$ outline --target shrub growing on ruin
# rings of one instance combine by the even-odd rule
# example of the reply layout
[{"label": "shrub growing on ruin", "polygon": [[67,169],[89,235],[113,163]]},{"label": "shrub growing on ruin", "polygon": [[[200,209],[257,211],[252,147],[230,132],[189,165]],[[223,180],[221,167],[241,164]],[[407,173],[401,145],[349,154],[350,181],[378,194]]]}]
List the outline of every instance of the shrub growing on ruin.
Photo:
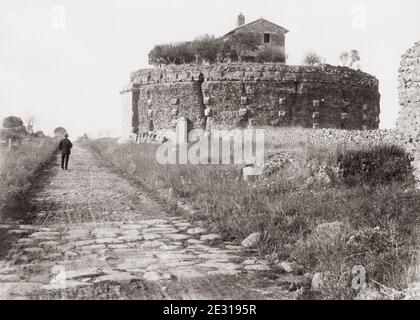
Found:
[{"label": "shrub growing on ruin", "polygon": [[303,64],[311,66],[314,66],[322,64],[322,57],[317,54],[317,53],[313,51],[308,51],[310,52],[306,52],[303,59]]},{"label": "shrub growing on ruin", "polygon": [[177,64],[177,65],[181,64],[190,63],[195,60],[195,56],[190,42],[178,42],[180,43],[175,43],[160,45],[156,45],[149,53],[149,64],[160,66],[159,65]]},{"label": "shrub growing on ruin", "polygon": [[[351,59],[350,63],[350,67],[356,67],[356,65],[355,64],[359,62],[361,60],[360,55],[358,50],[353,49],[350,53],[350,59]],[[357,66],[358,68],[358,65]]]},{"label": "shrub growing on ruin", "polygon": [[346,51],[341,53],[340,58],[342,66],[346,66],[351,68],[358,69],[360,60],[361,60],[359,51],[355,49],[354,49],[349,52]]},{"label": "shrub growing on ruin", "polygon": [[217,40],[214,36],[204,35],[203,36],[196,38],[191,44],[192,49],[194,53],[197,64],[205,61],[210,63],[214,63],[218,60],[219,54],[223,45],[222,40],[218,39]]},{"label": "shrub growing on ruin", "polygon": [[339,59],[340,59],[342,67],[343,66],[347,66],[347,64],[349,57],[349,53],[347,52],[342,52],[340,55]]}]

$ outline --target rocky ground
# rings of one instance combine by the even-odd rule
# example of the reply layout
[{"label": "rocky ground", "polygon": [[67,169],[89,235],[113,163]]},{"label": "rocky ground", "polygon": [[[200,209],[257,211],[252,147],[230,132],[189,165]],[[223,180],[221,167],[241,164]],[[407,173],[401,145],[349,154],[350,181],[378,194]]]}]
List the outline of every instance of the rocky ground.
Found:
[{"label": "rocky ground", "polygon": [[182,217],[171,216],[166,208],[129,181],[113,172],[106,165],[84,149],[76,145],[70,161],[70,171],[62,171],[57,163],[41,177],[39,187],[31,193],[19,208],[14,207],[3,213],[0,228],[0,299],[232,299],[290,299],[296,295],[288,290],[305,284],[305,279],[285,274],[271,267],[256,255],[256,251],[222,240],[219,235],[210,233],[206,229],[192,224]]}]

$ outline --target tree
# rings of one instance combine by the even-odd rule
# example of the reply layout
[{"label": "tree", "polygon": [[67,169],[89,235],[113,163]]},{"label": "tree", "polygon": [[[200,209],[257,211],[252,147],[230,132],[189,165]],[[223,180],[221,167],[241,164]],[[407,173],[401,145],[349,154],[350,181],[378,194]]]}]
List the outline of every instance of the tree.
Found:
[{"label": "tree", "polygon": [[191,42],[181,42],[177,43],[173,43],[161,45],[156,45],[149,53],[149,62],[150,64],[159,66],[163,64],[181,64],[190,63],[194,61],[195,57],[194,53],[192,49]]},{"label": "tree", "polygon": [[280,49],[276,49],[271,47],[266,47],[258,52],[256,57],[256,61],[261,63],[266,62],[270,62],[274,63],[285,62],[286,57],[284,51]]},{"label": "tree", "polygon": [[56,138],[57,137],[63,136],[67,133],[66,129],[65,129],[62,127],[57,127],[53,132]]},{"label": "tree", "polygon": [[32,115],[25,118],[25,120],[26,128],[29,134],[34,134],[33,127],[34,129],[35,121],[35,116]]},{"label": "tree", "polygon": [[3,129],[0,130],[0,137],[7,140],[10,139],[13,141],[19,141],[27,137],[27,132],[23,122],[21,118],[14,116],[10,116],[3,119]]},{"label": "tree", "polygon": [[260,44],[260,39],[258,35],[254,33],[248,32],[241,32],[233,34],[229,39],[230,46],[236,54],[238,58],[239,62],[242,62],[244,58],[246,58],[250,53],[254,51],[258,48],[258,44]]},{"label": "tree", "polygon": [[347,64],[349,57],[349,53],[347,52],[343,52],[339,55],[341,56],[339,57],[341,61],[342,66],[347,66]]},{"label": "tree", "polygon": [[202,36],[195,39],[191,44],[194,55],[195,55],[196,63],[200,63],[204,61],[211,63],[218,61],[219,53],[223,45],[222,40],[218,39],[217,40],[214,36],[210,36],[206,34]]},{"label": "tree", "polygon": [[10,116],[3,119],[3,128],[15,128],[24,126],[24,124],[21,118],[14,116]]},{"label": "tree", "polygon": [[[351,68],[356,67],[354,64],[359,62],[361,60],[360,55],[358,50],[353,49],[350,53],[350,65],[349,65]],[[357,68],[359,67],[357,63]]]},{"label": "tree", "polygon": [[149,58],[149,64],[159,66],[163,64],[167,64],[169,62],[165,59],[164,54],[164,49],[162,45],[157,45],[149,52],[148,56]]},{"label": "tree", "polygon": [[308,51],[310,52],[306,52],[303,59],[303,64],[305,64],[311,66],[320,65],[322,64],[322,60],[323,58],[313,51]]}]

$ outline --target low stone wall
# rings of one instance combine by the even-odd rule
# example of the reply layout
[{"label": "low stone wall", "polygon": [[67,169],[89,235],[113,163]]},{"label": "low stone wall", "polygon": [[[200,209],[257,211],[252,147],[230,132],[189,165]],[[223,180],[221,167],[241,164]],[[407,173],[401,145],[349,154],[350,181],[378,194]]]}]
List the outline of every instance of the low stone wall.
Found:
[{"label": "low stone wall", "polygon": [[[133,126],[131,131],[163,130],[173,127],[176,119],[181,116],[189,120],[191,128],[211,129],[216,128],[221,129],[252,126],[257,127],[265,126],[280,127],[294,126],[308,128],[375,129],[379,126],[380,98],[377,79],[365,73],[347,68],[326,65],[322,67],[292,66],[281,64],[221,64],[206,66],[188,65],[139,70],[131,74],[129,86],[122,91],[123,99],[123,133],[127,132],[126,128]],[[138,125],[133,118],[138,118]]]},{"label": "low stone wall", "polygon": [[351,130],[323,129],[315,130],[296,128],[288,128],[274,129],[267,128],[265,134],[265,142],[275,145],[296,145],[333,146],[343,146],[347,148],[357,149],[363,146],[367,146],[387,144],[391,144],[403,147],[408,153],[412,154],[415,150],[415,146],[410,138],[405,133],[400,130],[395,129],[359,130]]}]

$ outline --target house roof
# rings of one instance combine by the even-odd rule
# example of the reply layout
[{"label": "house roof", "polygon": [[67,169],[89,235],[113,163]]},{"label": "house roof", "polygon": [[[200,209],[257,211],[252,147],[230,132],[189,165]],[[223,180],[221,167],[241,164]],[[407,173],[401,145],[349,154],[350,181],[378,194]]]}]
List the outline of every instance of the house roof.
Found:
[{"label": "house roof", "polygon": [[232,34],[238,30],[246,26],[249,26],[258,22],[263,21],[273,25],[276,27],[281,29],[285,31],[285,33],[290,32],[287,29],[278,25],[263,18],[259,18],[261,19],[258,19],[249,23],[242,25],[238,27],[237,27],[224,35],[222,38],[224,38]]}]

